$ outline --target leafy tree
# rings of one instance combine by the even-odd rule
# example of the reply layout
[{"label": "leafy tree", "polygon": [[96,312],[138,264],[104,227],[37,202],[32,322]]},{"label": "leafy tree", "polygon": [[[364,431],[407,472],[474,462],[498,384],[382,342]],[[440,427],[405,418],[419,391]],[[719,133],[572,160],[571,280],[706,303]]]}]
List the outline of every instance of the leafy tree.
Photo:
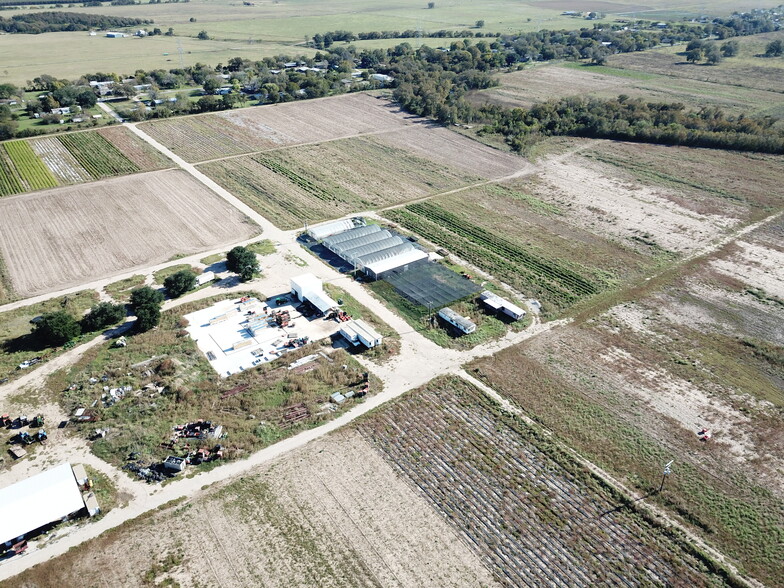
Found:
[{"label": "leafy tree", "polygon": [[695,63],[702,60],[703,56],[703,52],[702,48],[696,48],[686,52],[686,60],[691,63]]},{"label": "leafy tree", "polygon": [[210,38],[208,34],[205,30],[203,30],[198,33],[197,38],[200,40],[209,40]]},{"label": "leafy tree", "polygon": [[428,2],[427,7],[429,9],[434,9],[435,7],[435,2]]},{"label": "leafy tree", "polygon": [[765,53],[766,57],[778,57],[784,55],[784,42],[781,40],[775,40],[767,44]]},{"label": "leafy tree", "polygon": [[160,304],[164,298],[163,293],[148,286],[144,286],[139,288],[132,290],[130,298],[130,306],[133,313],[138,318],[133,328],[140,332],[146,331],[158,325],[160,320]]},{"label": "leafy tree", "polygon": [[8,99],[14,96],[16,96],[20,93],[18,88],[12,84],[8,83],[2,83],[0,86],[0,99]]},{"label": "leafy tree", "polygon": [[144,305],[136,310],[135,312],[137,319],[134,326],[135,330],[139,332],[145,332],[157,326],[160,322],[161,313],[159,305]]},{"label": "leafy tree", "polygon": [[485,25],[485,21],[483,20],[477,20],[475,24],[476,28],[483,28]]},{"label": "leafy tree", "polygon": [[112,325],[116,324],[125,319],[126,315],[125,305],[119,304],[113,304],[109,302],[101,302],[91,308],[90,312],[82,318],[81,324],[83,331],[87,332],[97,330]]},{"label": "leafy tree", "polygon": [[715,44],[711,44],[705,51],[705,56],[706,60],[709,64],[714,65],[718,64],[722,59],[722,54],[719,48]]},{"label": "leafy tree", "polygon": [[248,281],[252,279],[254,274],[259,271],[258,261],[255,253],[251,252],[246,248],[241,246],[237,246],[227,253],[227,269],[240,275],[242,281]]},{"label": "leafy tree", "polygon": [[737,40],[729,40],[721,45],[721,51],[724,57],[733,57],[737,55],[739,50],[739,44]]},{"label": "leafy tree", "polygon": [[216,76],[211,76],[204,80],[203,87],[204,91],[208,94],[213,94],[217,89],[221,87],[222,83],[222,79],[221,79]]},{"label": "leafy tree", "polygon": [[164,287],[171,298],[178,298],[186,292],[193,288],[196,282],[196,274],[190,270],[181,270],[167,277],[164,281]]},{"label": "leafy tree", "polygon": [[35,325],[32,332],[33,336],[42,344],[49,347],[61,345],[80,335],[81,333],[81,327],[74,317],[64,311],[59,311],[45,314],[41,318]]}]

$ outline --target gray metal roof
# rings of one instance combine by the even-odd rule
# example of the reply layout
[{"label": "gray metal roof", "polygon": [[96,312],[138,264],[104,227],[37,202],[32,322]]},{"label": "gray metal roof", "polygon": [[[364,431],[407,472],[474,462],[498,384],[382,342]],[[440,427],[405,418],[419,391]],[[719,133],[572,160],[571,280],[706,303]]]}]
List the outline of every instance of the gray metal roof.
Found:
[{"label": "gray metal roof", "polygon": [[350,263],[354,263],[359,259],[363,257],[403,243],[405,242],[400,236],[393,236],[388,238],[348,250],[343,252],[341,256]]},{"label": "gray metal roof", "polygon": [[339,255],[346,251],[362,246],[386,239],[393,235],[387,230],[382,230],[367,235],[363,235],[337,244],[332,247],[332,250]]},{"label": "gray metal roof", "polygon": [[373,224],[369,225],[350,229],[328,237],[323,240],[324,245],[331,249],[335,244],[358,237],[380,231],[381,227],[378,225]]},{"label": "gray metal roof", "polygon": [[375,251],[357,258],[356,263],[363,266],[387,259],[393,258],[406,253],[414,249],[410,242],[404,241],[401,243],[395,244],[387,248]]}]

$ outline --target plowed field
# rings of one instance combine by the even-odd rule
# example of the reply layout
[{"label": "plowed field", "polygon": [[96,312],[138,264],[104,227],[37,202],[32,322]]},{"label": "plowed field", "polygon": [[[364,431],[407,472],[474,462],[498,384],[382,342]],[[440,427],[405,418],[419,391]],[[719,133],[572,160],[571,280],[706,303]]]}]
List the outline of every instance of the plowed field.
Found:
[{"label": "plowed field", "polygon": [[0,255],[5,262],[14,288],[19,295],[26,296],[79,284],[120,271],[162,262],[176,254],[191,253],[252,236],[256,231],[254,224],[184,172],[166,171],[45,191],[31,195],[11,197],[0,200]]}]

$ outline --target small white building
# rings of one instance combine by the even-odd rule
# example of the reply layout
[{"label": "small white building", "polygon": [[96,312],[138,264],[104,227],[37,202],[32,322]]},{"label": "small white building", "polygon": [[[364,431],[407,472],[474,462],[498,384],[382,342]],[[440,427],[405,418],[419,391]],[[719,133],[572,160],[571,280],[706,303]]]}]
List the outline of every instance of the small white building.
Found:
[{"label": "small white building", "polygon": [[472,333],[476,331],[476,324],[468,318],[461,315],[449,307],[445,307],[440,310],[438,314],[439,317],[448,323],[454,326],[462,332],[466,334]]},{"label": "small white building", "polygon": [[519,320],[525,317],[526,313],[522,308],[513,304],[507,300],[488,290],[487,290],[480,293],[480,298],[485,305],[497,312],[501,312],[515,320]]},{"label": "small white building", "polygon": [[302,302],[308,301],[321,312],[325,313],[331,309],[340,305],[324,292],[322,281],[313,274],[308,273],[290,279],[291,292]]},{"label": "small white building", "polygon": [[211,271],[207,271],[197,276],[196,281],[197,286],[201,286],[214,280],[215,278],[215,273]]},{"label": "small white building", "polygon": [[108,31],[105,36],[108,38],[123,38],[127,36],[127,34],[125,33],[120,32]]},{"label": "small white building", "polygon": [[341,219],[308,228],[307,232],[315,241],[320,241],[328,237],[366,224],[364,219],[358,217],[349,219]]},{"label": "small white building", "polygon": [[341,335],[349,341],[352,345],[356,346],[361,343],[367,347],[372,348],[382,344],[382,336],[374,329],[362,319],[357,319],[342,323],[339,331]]}]

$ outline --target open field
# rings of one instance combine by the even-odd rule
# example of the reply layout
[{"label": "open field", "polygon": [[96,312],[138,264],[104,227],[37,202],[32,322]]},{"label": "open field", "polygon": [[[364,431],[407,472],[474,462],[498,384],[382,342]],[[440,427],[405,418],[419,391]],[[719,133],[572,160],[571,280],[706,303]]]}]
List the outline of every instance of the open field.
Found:
[{"label": "open field", "polygon": [[386,217],[514,287],[524,295],[537,297],[545,303],[545,315],[552,316],[581,300],[635,281],[681,256],[692,253],[742,223],[758,220],[782,204],[777,189],[781,157],[599,141],[574,141],[565,153],[541,157],[536,174],[497,184],[483,185],[383,212]]},{"label": "open field", "polygon": [[[784,31],[736,38],[740,45],[739,56],[724,60],[716,66],[687,63],[684,56],[677,53],[684,51],[684,46],[660,48],[642,52],[614,55],[608,58],[608,65],[622,69],[686,79],[701,82],[781,93],[784,92],[784,59],[756,57],[757,54],[764,53],[766,44],[772,40],[784,38]],[[782,117],[780,106],[777,110],[775,104],[770,114]],[[764,114],[766,110],[762,110],[757,113]],[[780,104],[781,99],[774,101]]]},{"label": "open field", "polygon": [[111,126],[95,131],[116,148],[142,171],[152,171],[173,166],[171,161],[154,148],[124,127],[120,126]]},{"label": "open field", "polygon": [[[784,315],[781,287],[784,256],[779,243],[784,224],[781,217],[681,271],[654,281],[603,314],[470,365],[475,374],[524,408],[528,414],[590,459],[644,495],[659,488],[662,464],[674,458],[673,475],[667,480],[665,492],[653,498],[695,528],[701,536],[738,561],[749,574],[774,585],[781,583],[783,554],[779,531],[784,521],[784,439],[781,428],[781,413],[784,402],[784,335],[780,329]],[[711,430],[711,440],[701,442],[697,433],[704,428]]]},{"label": "open field", "polygon": [[401,111],[391,103],[374,98],[366,94],[353,94],[337,97],[288,103],[195,116],[149,122],[141,125],[142,129],[187,161],[196,162],[291,145],[324,141],[394,129],[406,125],[408,119],[416,118]]},{"label": "open field", "polygon": [[[457,166],[449,167],[414,154],[407,150],[387,146],[375,137],[364,137],[278,150],[205,164],[199,168],[263,215],[284,228],[295,228],[306,222],[342,216],[351,211],[359,211],[388,206],[481,181],[481,176],[468,174]],[[468,150],[475,145],[479,149],[483,146],[456,135]]]},{"label": "open field", "polygon": [[163,262],[177,254],[187,254],[252,236],[256,229],[250,221],[184,172],[163,171],[40,192],[35,194],[10,197],[0,200],[0,254],[5,262],[13,287],[19,295],[26,296],[78,284],[117,272]]},{"label": "open field", "polygon": [[[733,85],[717,82],[692,79],[687,75],[675,77],[674,74],[650,73],[644,68],[637,70],[572,63],[543,64],[529,69],[498,75],[500,86],[472,93],[471,101],[477,105],[488,103],[511,107],[529,107],[536,102],[573,95],[588,96],[607,99],[616,98],[621,94],[650,101],[679,102],[696,109],[705,106],[717,107],[732,115],[769,114],[773,104],[781,102],[781,94],[776,91],[744,87],[740,76]],[[699,76],[704,68],[698,65],[694,70],[690,65],[682,67],[685,74],[694,73]]]},{"label": "open field", "polygon": [[451,528],[386,462],[358,433],[346,430],[311,444],[296,453],[230,483],[204,489],[188,502],[170,505],[112,531],[15,579],[16,585],[28,588],[79,583],[97,564],[106,569],[101,578],[107,584],[134,586],[178,582],[181,586],[238,586],[259,585],[284,588],[295,586],[356,587],[398,585],[440,588],[454,586],[497,586],[490,573]]},{"label": "open field", "polygon": [[433,505],[488,567],[501,584],[511,586],[624,584],[685,582],[700,583],[720,580],[706,572],[704,565],[647,520],[587,472],[549,438],[504,413],[482,393],[456,377],[444,377],[403,398],[359,424],[359,429],[384,455],[388,462]]},{"label": "open field", "polygon": [[117,302],[128,302],[130,298],[130,291],[143,285],[144,285],[147,277],[141,274],[136,274],[136,275],[114,282],[107,284],[104,288],[105,293]]},{"label": "open field", "polygon": [[[27,81],[43,74],[53,75],[59,78],[74,79],[91,72],[114,72],[124,77],[132,74],[138,69],[170,69],[180,67],[179,46],[183,49],[182,61],[186,67],[201,62],[213,66],[238,56],[250,59],[289,53],[312,55],[314,50],[269,41],[248,43],[247,35],[240,41],[199,40],[188,36],[165,37],[161,36],[141,38],[131,37],[111,39],[101,36],[88,36],[88,32],[51,32],[37,35],[0,35],[0,58],[4,66],[0,76],[0,82],[24,85]],[[139,7],[140,12],[147,12],[139,18],[156,18],[150,14],[154,5]],[[79,6],[72,11],[88,12],[97,10]],[[118,7],[105,6],[107,13],[114,15]],[[195,36],[205,26],[201,22]],[[174,7],[184,15],[182,7]],[[49,6],[44,10],[59,10]],[[154,26],[162,27],[157,21]]]}]

